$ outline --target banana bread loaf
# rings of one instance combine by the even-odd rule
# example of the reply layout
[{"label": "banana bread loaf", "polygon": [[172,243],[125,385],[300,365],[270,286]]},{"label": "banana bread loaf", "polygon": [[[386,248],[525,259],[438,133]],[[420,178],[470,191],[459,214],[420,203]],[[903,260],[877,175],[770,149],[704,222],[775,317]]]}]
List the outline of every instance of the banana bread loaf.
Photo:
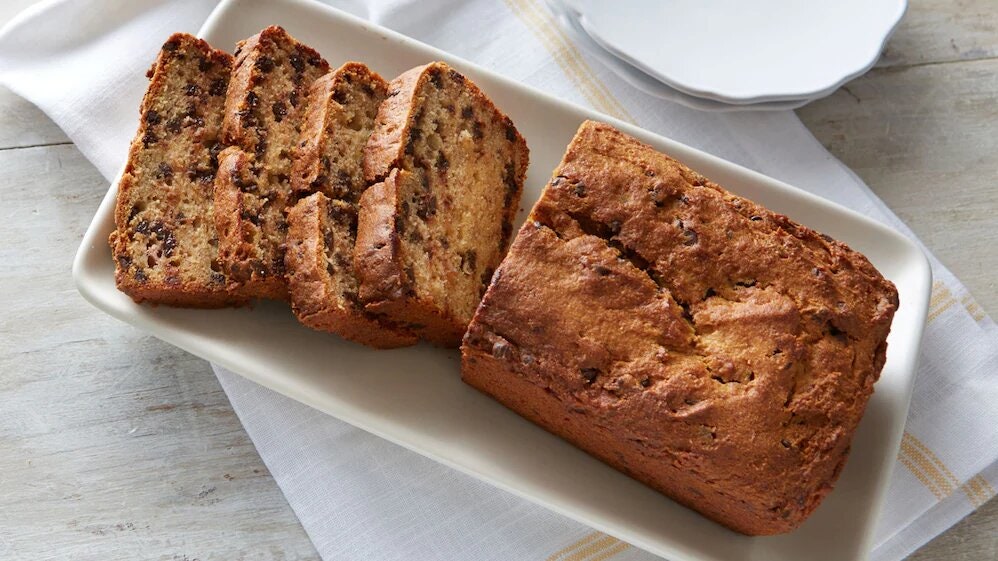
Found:
[{"label": "banana bread loaf", "polygon": [[315,80],[329,71],[328,63],[314,50],[298,42],[279,26],[271,26],[238,45],[232,77],[226,95],[223,124],[223,137],[227,147],[218,158],[222,171],[216,180],[214,218],[219,235],[219,261],[230,278],[230,290],[249,297],[287,299],[284,256],[287,228],[286,211],[294,201],[291,190],[291,167],[302,124],[309,87]]},{"label": "banana bread loaf", "polygon": [[371,133],[380,103],[387,95],[387,83],[363,64],[351,62],[315,81],[312,85],[297,153],[292,167],[291,184],[295,196],[305,196],[289,211],[286,261],[291,305],[296,316],[303,324],[315,329],[333,332],[353,341],[379,348],[390,348],[414,344],[417,339],[414,335],[364,310],[358,296],[358,285],[352,264],[357,225],[357,204],[366,185],[362,169],[363,149]]},{"label": "banana bread loaf", "polygon": [[215,307],[241,303],[242,299],[226,291],[226,279],[217,261],[217,237],[212,219],[212,184],[217,170],[222,108],[233,57],[188,34],[174,34],[167,40],[149,73],[150,83],[141,105],[141,120],[137,134],[131,145],[125,171],[119,183],[115,211],[116,231],[109,237],[116,265],[116,286],[135,300],[178,306]]},{"label": "banana bread loaf", "polygon": [[850,442],[885,360],[886,340],[898,301],[896,289],[864,257],[847,246],[729,192],[685,166],[609,126],[586,121],[495,275],[467,333],[462,348],[462,378],[532,421],[561,436],[600,459],[728,527],[750,535],[781,534],[799,526],[830,490],[846,461]]},{"label": "banana bread loaf", "polygon": [[388,97],[381,106],[375,128],[365,150],[364,168],[367,181],[378,182],[365,192],[361,202],[355,258],[356,273],[361,282],[360,296],[369,311],[383,314],[409,327],[423,338],[442,346],[458,346],[485,288],[509,244],[528,160],[527,145],[508,117],[501,113],[474,83],[442,62],[436,62],[407,71],[390,83]]}]

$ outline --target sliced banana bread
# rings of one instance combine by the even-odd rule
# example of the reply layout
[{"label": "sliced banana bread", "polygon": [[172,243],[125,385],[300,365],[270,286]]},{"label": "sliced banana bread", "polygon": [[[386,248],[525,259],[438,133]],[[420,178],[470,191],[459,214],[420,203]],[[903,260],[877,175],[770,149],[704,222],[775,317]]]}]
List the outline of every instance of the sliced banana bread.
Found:
[{"label": "sliced banana bread", "polygon": [[415,336],[365,311],[358,298],[358,283],[353,272],[352,256],[356,237],[358,201],[366,185],[362,168],[363,149],[373,128],[379,105],[387,93],[387,83],[363,64],[351,62],[313,82],[297,154],[292,166],[291,184],[295,196],[304,196],[288,213],[286,264],[292,310],[302,323],[315,329],[333,332],[353,341],[379,348],[389,348],[415,344]]},{"label": "sliced banana bread", "polygon": [[501,113],[478,87],[460,73],[439,61],[407,71],[390,83],[388,97],[381,105],[374,130],[365,150],[364,169],[367,181],[376,183],[362,196],[354,266],[361,283],[360,296],[369,311],[383,314],[408,326],[428,341],[445,346],[457,346],[493,273],[508,247],[528,162],[528,147],[508,117]]},{"label": "sliced banana bread", "polygon": [[140,126],[131,146],[125,170],[119,183],[115,212],[116,231],[109,237],[116,265],[116,285],[137,302],[145,301],[176,306],[217,307],[240,303],[241,299],[226,291],[226,279],[217,261],[217,238],[211,217],[213,182],[216,174],[222,110],[232,62],[230,54],[212,48],[204,41],[186,34],[174,34],[167,40],[149,73],[150,83],[142,102]]},{"label": "sliced banana bread", "polygon": [[230,289],[236,293],[251,297],[282,299],[288,297],[285,277],[284,244],[288,226],[285,214],[293,199],[291,192],[291,167],[304,116],[309,87],[315,79],[330,71],[327,62],[314,50],[298,42],[279,26],[271,26],[238,45],[234,67],[225,102],[223,135],[227,148],[219,158],[222,170],[216,182],[215,221],[219,234],[219,261],[230,278]]}]

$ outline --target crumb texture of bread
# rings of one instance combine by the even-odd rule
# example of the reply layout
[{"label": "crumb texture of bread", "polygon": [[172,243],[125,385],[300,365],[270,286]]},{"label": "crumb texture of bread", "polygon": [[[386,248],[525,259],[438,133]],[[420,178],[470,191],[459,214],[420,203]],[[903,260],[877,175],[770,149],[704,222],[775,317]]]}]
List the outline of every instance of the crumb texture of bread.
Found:
[{"label": "crumb texture of bread", "polygon": [[528,146],[509,118],[501,112],[472,81],[442,62],[436,62],[409,70],[391,82],[386,100],[380,107],[375,128],[365,149],[364,170],[367,182],[377,182],[364,195],[361,205],[354,265],[361,282],[360,297],[370,311],[383,314],[409,327],[424,339],[441,346],[457,347],[494,271],[508,248],[528,162]]},{"label": "crumb texture of bread", "polygon": [[392,348],[414,344],[418,340],[413,334],[365,310],[359,299],[359,284],[353,272],[353,252],[356,238],[358,203],[366,186],[362,166],[363,150],[373,128],[379,105],[387,94],[387,83],[363,64],[351,62],[315,81],[311,89],[297,154],[292,166],[292,188],[296,196],[302,197],[288,214],[286,265],[292,309],[300,322],[314,329],[332,332],[359,343],[378,348]]},{"label": "crumb texture of bread", "polygon": [[461,346],[463,379],[522,415],[621,470],[731,529],[750,535],[778,534],[797,528],[829,493],[845,462],[853,434],[885,361],[886,340],[898,301],[897,290],[859,252],[729,192],[680,163],[605,124],[585,122],[495,275]]},{"label": "crumb texture of bread", "polygon": [[309,88],[315,80],[329,71],[329,64],[314,50],[298,42],[279,26],[272,26],[238,44],[232,76],[226,94],[222,131],[226,148],[219,158],[220,171],[215,187],[216,204],[214,217],[219,235],[219,260],[230,281],[230,291],[249,297],[279,299],[287,299],[284,252],[287,229],[286,212],[295,201],[291,181],[292,165],[304,118]]},{"label": "crumb texture of bread", "polygon": [[116,286],[136,301],[187,307],[218,307],[243,303],[243,299],[228,292],[226,278],[218,262],[218,240],[212,219],[213,189],[221,146],[221,115],[233,60],[229,54],[212,48],[204,41],[186,34],[174,34],[166,41],[149,73],[150,83],[141,105],[139,130],[131,145],[125,170],[119,183],[115,211],[116,230],[109,239],[116,266]]}]

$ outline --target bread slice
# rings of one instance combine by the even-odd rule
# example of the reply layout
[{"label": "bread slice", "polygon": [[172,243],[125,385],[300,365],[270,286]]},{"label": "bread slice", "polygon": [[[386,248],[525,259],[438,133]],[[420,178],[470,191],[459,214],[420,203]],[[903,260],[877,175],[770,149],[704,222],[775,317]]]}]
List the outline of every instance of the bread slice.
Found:
[{"label": "bread slice", "polygon": [[215,221],[219,234],[219,262],[230,278],[230,289],[239,294],[251,297],[279,299],[287,299],[287,284],[285,278],[284,245],[287,229],[286,210],[294,200],[291,193],[291,167],[304,116],[309,87],[315,79],[329,72],[328,63],[314,50],[298,42],[279,26],[271,26],[238,45],[232,77],[226,96],[223,124],[223,137],[228,146],[219,157],[221,169],[215,187]]},{"label": "bread slice", "polygon": [[216,174],[222,110],[233,57],[188,34],[174,34],[166,41],[149,73],[150,83],[142,102],[140,127],[131,145],[125,170],[119,183],[115,212],[116,231],[109,238],[116,265],[116,286],[137,301],[189,307],[217,307],[241,303],[242,299],[226,292],[226,279],[217,261],[217,239],[212,219],[212,183]]},{"label": "bread slice", "polygon": [[292,166],[291,184],[295,196],[305,196],[289,211],[286,260],[291,306],[300,322],[315,329],[333,332],[353,341],[379,348],[389,348],[415,344],[415,336],[365,311],[358,298],[358,283],[353,272],[352,258],[356,234],[358,201],[366,185],[362,167],[363,150],[373,128],[379,105],[387,93],[387,83],[363,64],[351,62],[313,82],[309,96],[306,115],[297,154]]},{"label": "bread slice", "polygon": [[380,108],[375,128],[365,150],[364,168],[367,181],[376,183],[362,196],[354,264],[361,283],[360,295],[368,310],[383,314],[412,328],[423,338],[441,346],[457,346],[494,271],[508,247],[528,162],[528,147],[509,118],[499,111],[474,83],[440,61],[406,71],[390,84],[388,97]]}]

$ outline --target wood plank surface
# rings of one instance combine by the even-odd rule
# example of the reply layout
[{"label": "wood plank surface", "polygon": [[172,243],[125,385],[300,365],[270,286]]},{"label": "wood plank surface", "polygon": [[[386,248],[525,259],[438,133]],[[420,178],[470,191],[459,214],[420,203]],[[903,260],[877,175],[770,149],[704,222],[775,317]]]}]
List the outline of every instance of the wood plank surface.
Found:
[{"label": "wood plank surface", "polygon": [[76,291],[69,271],[74,252],[106,189],[106,182],[71,144],[0,151],[0,205],[7,219],[0,223],[0,316],[0,517],[0,559],[13,561],[53,559],[162,560],[227,559],[294,560],[317,559],[314,549],[253,447],[207,363],[95,310]]},{"label": "wood plank surface", "polygon": [[[52,122],[27,102],[0,87],[0,205],[5,215],[0,229],[0,373],[0,559],[317,560],[317,555],[238,421],[206,363],[96,311],[75,292],[69,272],[72,255],[107,185]],[[998,265],[998,10],[993,0],[915,0],[876,68],[831,96],[797,111],[804,123],[832,153],[854,169],[961,279],[992,316],[998,315],[998,295],[993,274]],[[998,501],[992,501],[917,552],[911,559],[921,561],[998,559]],[[1,24],[35,0],[10,0],[0,3]]]}]

